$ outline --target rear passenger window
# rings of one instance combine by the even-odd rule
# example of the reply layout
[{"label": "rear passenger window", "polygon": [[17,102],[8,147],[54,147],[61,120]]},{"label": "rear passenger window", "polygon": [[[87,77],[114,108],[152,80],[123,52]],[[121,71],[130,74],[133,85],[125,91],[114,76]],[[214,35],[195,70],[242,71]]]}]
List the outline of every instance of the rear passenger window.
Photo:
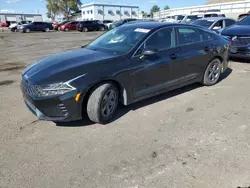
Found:
[{"label": "rear passenger window", "polygon": [[162,29],[153,34],[146,42],[145,45],[145,47],[150,47],[155,48],[160,50],[162,49],[166,49],[170,48],[175,47],[175,32],[174,28],[164,28],[166,29]]},{"label": "rear passenger window", "polygon": [[236,23],[234,20],[226,19],[225,22],[225,26],[227,27],[232,25]]},{"label": "rear passenger window", "polygon": [[208,33],[204,31],[200,31],[202,37],[202,41],[206,41],[213,40],[213,35],[210,33]]},{"label": "rear passenger window", "polygon": [[181,45],[185,45],[195,43],[201,42],[202,40],[200,32],[194,29],[190,28],[178,28],[178,44]]}]

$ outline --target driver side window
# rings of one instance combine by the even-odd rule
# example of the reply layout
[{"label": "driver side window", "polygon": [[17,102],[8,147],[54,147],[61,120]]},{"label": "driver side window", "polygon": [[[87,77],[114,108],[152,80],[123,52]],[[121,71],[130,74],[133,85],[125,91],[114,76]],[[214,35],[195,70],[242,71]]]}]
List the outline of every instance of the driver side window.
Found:
[{"label": "driver side window", "polygon": [[146,41],[144,47],[147,48],[153,48],[159,50],[163,50],[175,47],[176,46],[175,37],[175,29],[173,28],[166,28],[162,29],[159,29],[161,30],[157,31],[151,36]]}]

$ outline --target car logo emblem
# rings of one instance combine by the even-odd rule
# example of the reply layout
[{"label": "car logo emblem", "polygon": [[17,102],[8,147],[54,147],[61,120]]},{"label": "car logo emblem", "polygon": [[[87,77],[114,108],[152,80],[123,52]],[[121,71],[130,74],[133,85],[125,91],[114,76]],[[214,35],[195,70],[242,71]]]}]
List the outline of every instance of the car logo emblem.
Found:
[{"label": "car logo emblem", "polygon": [[232,38],[232,42],[233,41],[237,40],[237,36],[235,36]]}]

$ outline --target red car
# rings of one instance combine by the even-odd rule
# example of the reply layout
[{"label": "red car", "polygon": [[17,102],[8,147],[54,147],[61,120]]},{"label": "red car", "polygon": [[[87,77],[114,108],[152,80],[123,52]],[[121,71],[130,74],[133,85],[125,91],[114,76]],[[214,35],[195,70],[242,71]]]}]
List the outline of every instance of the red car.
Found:
[{"label": "red car", "polygon": [[53,26],[55,30],[59,30],[60,27],[65,24],[71,22],[69,21],[63,21],[65,22],[57,23],[53,23]]},{"label": "red car", "polygon": [[8,23],[4,22],[1,22],[0,25],[2,27],[8,27]]},{"label": "red car", "polygon": [[62,31],[76,30],[76,27],[78,23],[77,21],[72,21],[70,22],[65,24],[61,26],[60,26],[59,30]]}]

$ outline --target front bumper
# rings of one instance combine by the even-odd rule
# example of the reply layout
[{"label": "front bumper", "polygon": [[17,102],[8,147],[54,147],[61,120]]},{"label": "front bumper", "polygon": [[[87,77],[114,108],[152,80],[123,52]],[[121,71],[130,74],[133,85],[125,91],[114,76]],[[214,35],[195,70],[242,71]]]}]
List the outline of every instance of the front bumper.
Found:
[{"label": "front bumper", "polygon": [[[75,91],[70,92],[60,96],[45,98],[39,97],[32,97],[30,96],[26,93],[24,88],[22,88],[23,95],[24,101],[29,110],[40,119],[43,120],[62,122],[69,121],[73,121],[82,119],[82,100],[76,101],[75,98],[77,92]],[[81,98],[83,97],[82,95]]]},{"label": "front bumper", "polygon": [[250,46],[239,47],[231,46],[229,52],[229,56],[232,58],[237,58],[250,59]]}]

